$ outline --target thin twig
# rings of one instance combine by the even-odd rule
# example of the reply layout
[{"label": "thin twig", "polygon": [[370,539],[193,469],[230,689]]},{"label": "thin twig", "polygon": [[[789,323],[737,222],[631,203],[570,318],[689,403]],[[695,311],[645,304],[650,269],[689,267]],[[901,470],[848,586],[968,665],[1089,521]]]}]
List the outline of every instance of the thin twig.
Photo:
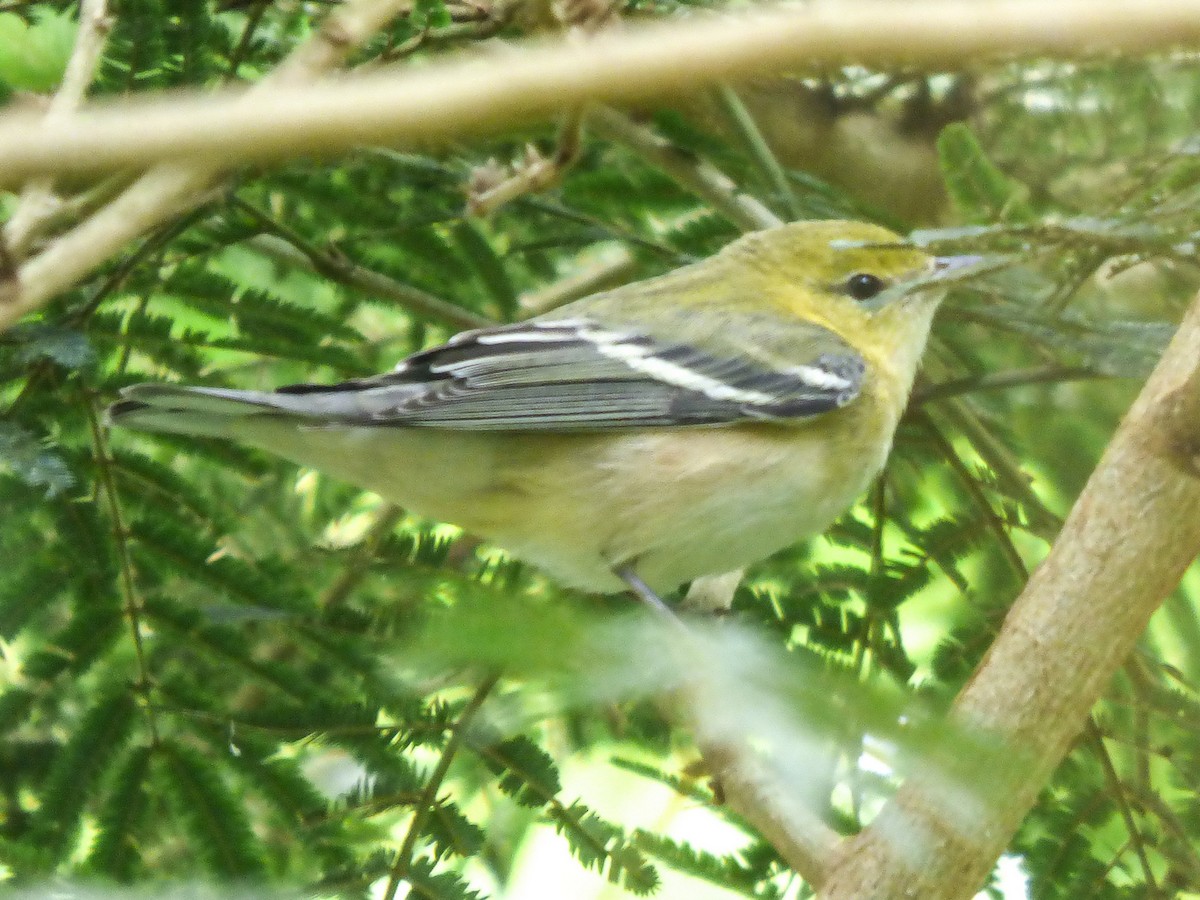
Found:
[{"label": "thin twig", "polygon": [[[48,120],[67,118],[78,106],[92,81],[113,23],[108,14],[105,0],[81,0],[79,21],[74,43],[60,86],[48,105],[45,115]],[[21,195],[18,207],[3,228],[3,238],[8,252],[18,259],[22,258],[39,231],[57,212],[61,202],[53,193],[53,177],[48,176],[29,182]]]},{"label": "thin twig", "polygon": [[1047,540],[1053,540],[1062,522],[1061,516],[1050,510],[1032,488],[1030,475],[1021,469],[1021,464],[1010,448],[1003,444],[981,420],[979,415],[966,397],[945,398],[937,410],[949,420],[972,445],[976,452],[1004,484],[1012,496],[1022,504],[1028,520],[1027,529]]},{"label": "thin twig", "polygon": [[268,94],[271,87],[292,86],[302,91],[312,90],[311,82],[317,77],[332,72],[344,65],[350,54],[395,17],[410,11],[412,7],[408,0],[347,0],[335,8],[324,20],[310,38],[293,50],[285,60],[255,86],[251,93],[252,99]]},{"label": "thin twig", "polygon": [[1160,846],[1160,852],[1185,869],[1193,885],[1200,882],[1200,855],[1197,851],[1194,836],[1191,832],[1189,826],[1184,824],[1169,804],[1165,802],[1158,792],[1149,789],[1134,791],[1138,802],[1156,815],[1162,824],[1174,835],[1177,844],[1182,852],[1182,856],[1169,854]]},{"label": "thin twig", "polygon": [[726,83],[717,88],[717,98],[746,149],[780,202],[785,206],[790,220],[800,219],[802,211],[788,176],[751,114],[734,89]]},{"label": "thin twig", "polygon": [[1084,727],[1084,733],[1098,760],[1111,796],[1120,814],[1139,862],[1146,883],[1156,895],[1158,886],[1146,852],[1145,842],[1133,816],[1122,780],[1117,772],[1107,748],[1104,743],[1104,738],[1093,716],[1089,716]]},{"label": "thin twig", "polygon": [[1149,791],[1152,785],[1150,762],[1150,755],[1146,749],[1150,741],[1150,718],[1151,710],[1145,697],[1145,692],[1152,688],[1150,675],[1144,669],[1144,664],[1138,655],[1133,655],[1127,663],[1124,670],[1130,682],[1132,694],[1130,701],[1132,712],[1134,737],[1132,741],[1135,759],[1131,781],[1135,790]]},{"label": "thin twig", "polygon": [[599,108],[589,112],[588,122],[600,135],[629,147],[689,191],[706,201],[718,212],[745,231],[761,230],[782,224],[782,220],[755,198],[742,192],[735,182],[706,161],[673,144],[650,129],[636,123],[624,114],[608,108]]},{"label": "thin twig", "polygon": [[240,37],[237,44],[229,56],[228,77],[232,80],[238,79],[238,72],[243,61],[251,46],[254,34],[267,10],[271,5],[270,0],[257,0],[249,11]]},{"label": "thin twig", "polygon": [[375,514],[375,520],[370,527],[356,551],[350,557],[338,578],[322,595],[318,603],[318,608],[327,609],[340,605],[361,582],[367,575],[380,545],[392,531],[404,515],[404,509],[389,503]]},{"label": "thin twig", "polygon": [[987,373],[920,387],[914,390],[909,405],[913,408],[927,403],[982,391],[1001,390],[1038,384],[1054,384],[1075,381],[1115,377],[1088,367],[1046,366],[1035,368]]},{"label": "thin twig", "polygon": [[93,454],[98,475],[98,486],[107,503],[118,560],[119,582],[126,620],[129,626],[139,672],[139,680],[136,688],[144,701],[148,727],[153,743],[158,741],[155,708],[151,694],[152,684],[143,641],[141,618],[142,607],[136,591],[133,575],[133,565],[128,546],[129,532],[125,525],[112,468],[113,462],[100,421],[95,398],[89,393],[83,400],[93,445]]},{"label": "thin twig", "polygon": [[414,815],[393,864],[383,900],[394,900],[400,883],[407,877],[410,871],[417,842],[437,800],[437,796],[456,754],[466,737],[473,719],[499,679],[499,674],[491,674],[484,679],[461,713],[423,790],[414,810]]},{"label": "thin twig", "polygon": [[1019,583],[1023,585],[1028,579],[1029,571],[1014,543],[1003,519],[999,516],[984,492],[982,486],[937,424],[926,413],[921,413],[918,418],[924,426],[940,455],[949,465],[961,482],[969,497],[984,519],[985,524],[995,537],[1007,562]]},{"label": "thin twig", "polygon": [[[560,200],[539,196],[525,196],[518,201],[518,205],[534,211],[586,226],[604,234],[607,238],[618,241],[631,247],[641,248],[677,264],[689,261],[686,256],[654,236],[648,236],[633,229],[565,205]],[[664,233],[669,233],[679,224],[685,223],[691,218],[685,214],[676,221],[664,223]]]},{"label": "thin twig", "polygon": [[542,157],[531,144],[526,161],[519,164],[513,175],[478,191],[472,190],[467,200],[467,214],[477,216],[485,216],[520,197],[547,189],[558,182],[566,171],[577,161],[582,147],[583,133],[583,114],[581,110],[572,110],[567,112],[560,127],[554,152],[548,157]]},{"label": "thin twig", "polygon": [[479,328],[494,324],[493,320],[443,299],[421,289],[398,281],[388,276],[361,266],[345,258],[306,245],[301,247],[280,236],[264,234],[247,239],[242,245],[290,267],[310,271],[371,296],[396,302],[419,317],[441,322],[458,329]]},{"label": "thin twig", "polygon": [[[134,269],[148,258],[160,250],[191,223],[186,218],[161,228],[149,237],[114,268],[86,302],[72,311],[64,322],[72,328],[80,329],[105,299],[122,287]],[[43,358],[33,363],[20,390],[10,404],[5,414],[11,417],[33,394],[40,381],[56,368],[51,360]]]},{"label": "thin twig", "polygon": [[[27,254],[32,243],[65,225],[77,222],[117,196],[128,186],[133,178],[127,174],[118,174],[104,179],[79,193],[54,198],[53,202],[42,207],[41,216],[24,235],[15,234],[17,247],[23,257]],[[23,226],[11,229],[15,233],[22,230]]]},{"label": "thin twig", "polygon": [[531,317],[552,311],[572,301],[624,282],[636,269],[636,261],[632,253],[625,247],[616,247],[603,259],[588,267],[534,291],[522,295],[519,299],[519,306],[524,317]]}]

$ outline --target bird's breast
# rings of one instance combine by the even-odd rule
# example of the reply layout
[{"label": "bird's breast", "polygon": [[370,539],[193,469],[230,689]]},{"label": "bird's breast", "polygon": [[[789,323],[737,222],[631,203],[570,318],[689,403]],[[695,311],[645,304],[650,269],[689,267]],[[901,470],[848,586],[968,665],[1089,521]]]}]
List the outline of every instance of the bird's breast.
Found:
[{"label": "bird's breast", "polygon": [[618,562],[635,561],[640,574],[652,586],[665,591],[698,576],[738,569],[825,529],[861,495],[886,458],[890,434],[832,434],[826,429],[751,426],[694,432],[683,436],[667,433],[632,436],[611,448],[607,462],[611,504],[607,512],[607,558]]}]

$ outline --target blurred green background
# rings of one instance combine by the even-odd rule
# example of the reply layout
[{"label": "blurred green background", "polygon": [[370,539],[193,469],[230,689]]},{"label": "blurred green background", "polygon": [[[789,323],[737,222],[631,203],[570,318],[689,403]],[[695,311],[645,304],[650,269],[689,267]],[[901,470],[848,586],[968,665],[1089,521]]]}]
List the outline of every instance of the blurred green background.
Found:
[{"label": "blurred green background", "polygon": [[[236,173],[199,209],[154,231],[37,316],[0,336],[0,884],[17,889],[247,890],[253,895],[381,896],[391,887],[415,897],[806,897],[812,892],[772,848],[720,803],[686,731],[666,723],[653,695],[700,667],[727,693],[715,717],[779,755],[811,805],[842,834],[859,830],[912,768],[980,748],[940,720],[1060,524],[1197,286],[1200,73],[1194,53],[1164,53],[1147,58],[1021,59],[956,71],[803,71],[709,90],[577,128],[577,117],[431,153],[367,147],[340,160]],[[258,388],[371,375],[479,320],[512,321],[596,288],[652,275],[711,253],[740,233],[735,204],[697,196],[677,170],[713,167],[782,218],[872,218],[940,250],[1003,255],[1003,267],[956,290],[944,310],[892,459],[879,485],[829,533],[751,568],[721,624],[702,627],[703,653],[680,660],[626,598],[573,595],[495,549],[316,474],[219,442],[105,432],[101,414],[123,385],[158,379]],[[1194,569],[1160,612],[1014,841],[988,892],[1042,898],[1182,896],[1200,891],[1199,575]],[[257,81],[306,37],[331,4],[280,0],[119,0],[92,93],[99,97]],[[638,0],[612,5],[418,1],[354,56],[354,65],[408,64],[586,21],[682,19],[716,5]],[[71,4],[9,2],[0,9],[0,80],[8,107],[39,107],[67,64],[77,11]],[[133,177],[57,180],[62,209],[19,252],[35,253]],[[550,179],[501,203],[490,190],[555,157],[565,164]],[[19,205],[0,194],[0,216]]]}]

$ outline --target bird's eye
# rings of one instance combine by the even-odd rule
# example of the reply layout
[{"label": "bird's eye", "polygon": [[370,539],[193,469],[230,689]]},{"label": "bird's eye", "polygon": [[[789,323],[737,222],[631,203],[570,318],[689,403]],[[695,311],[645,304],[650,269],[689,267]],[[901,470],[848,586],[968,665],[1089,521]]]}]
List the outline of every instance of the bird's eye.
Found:
[{"label": "bird's eye", "polygon": [[854,299],[860,301],[869,299],[880,293],[886,286],[885,282],[880,278],[869,273],[857,273],[850,276],[845,283],[846,292]]}]

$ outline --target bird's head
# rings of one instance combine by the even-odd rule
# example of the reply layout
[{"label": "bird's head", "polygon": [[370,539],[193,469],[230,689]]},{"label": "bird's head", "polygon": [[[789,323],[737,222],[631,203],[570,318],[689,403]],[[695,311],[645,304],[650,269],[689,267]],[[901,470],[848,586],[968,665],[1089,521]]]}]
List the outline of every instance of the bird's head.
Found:
[{"label": "bird's head", "polygon": [[976,256],[935,256],[904,241],[900,235],[877,225],[856,221],[808,221],[788,224],[746,236],[725,251],[739,260],[741,266],[756,273],[757,287],[791,315],[818,323],[840,334],[867,356],[908,369],[917,365],[913,353],[920,354],[935,311],[946,293],[946,277],[980,261]]}]

